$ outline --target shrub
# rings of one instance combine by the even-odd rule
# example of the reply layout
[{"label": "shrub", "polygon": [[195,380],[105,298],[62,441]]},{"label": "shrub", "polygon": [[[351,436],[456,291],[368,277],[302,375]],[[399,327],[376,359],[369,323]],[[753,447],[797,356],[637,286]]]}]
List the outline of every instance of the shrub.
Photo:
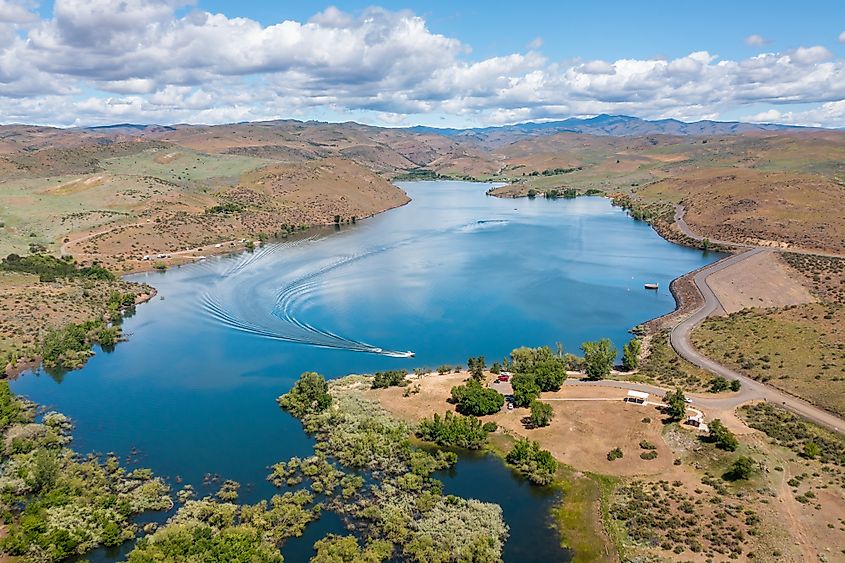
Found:
[{"label": "shrub", "polygon": [[24,407],[20,401],[11,391],[7,381],[0,380],[0,430],[3,430],[12,424],[25,421],[26,419]]},{"label": "shrub", "polygon": [[623,454],[622,450],[618,447],[616,447],[608,452],[607,457],[607,461],[614,461],[623,458]]},{"label": "shrub", "polygon": [[812,442],[816,444],[820,451],[818,458],[822,462],[845,466],[845,440],[839,435],[808,422],[785,410],[766,403],[759,403],[740,407],[739,411],[746,420],[749,426],[763,432],[775,440],[778,444],[788,448],[800,455],[805,454],[804,449],[807,443]]},{"label": "shrub", "polygon": [[811,459],[817,458],[821,453],[821,449],[817,443],[813,442],[809,442],[804,445],[803,452],[804,457]]},{"label": "shrub", "polygon": [[371,387],[374,389],[382,388],[386,388],[394,386],[404,386],[408,384],[406,377],[408,371],[402,370],[391,370],[389,371],[376,372],[373,379]]},{"label": "shrub", "polygon": [[719,448],[728,451],[735,451],[738,447],[738,441],[735,435],[722,423],[720,419],[714,419],[709,425],[709,430],[708,439],[712,442]]},{"label": "shrub", "polygon": [[533,483],[540,485],[547,485],[553,481],[558,465],[549,451],[540,449],[538,442],[520,438],[515,443],[513,449],[506,455],[506,461],[522,473]]},{"label": "shrub", "polygon": [[421,439],[443,446],[455,446],[470,449],[479,449],[486,443],[488,430],[477,417],[457,415],[447,411],[443,417],[435,413],[432,419],[424,419],[419,423],[416,434]]},{"label": "shrub", "polygon": [[72,261],[63,260],[49,255],[39,253],[23,257],[16,254],[10,254],[0,262],[0,270],[28,273],[39,275],[42,281],[53,281],[59,278],[85,277],[93,279],[107,280],[111,281],[116,279],[114,275],[102,266],[96,265],[80,268]]},{"label": "shrub", "polygon": [[548,426],[553,418],[554,414],[552,407],[548,404],[535,400],[530,403],[531,412],[529,416],[530,425],[535,428]]},{"label": "shrub", "polygon": [[657,458],[658,457],[658,453],[654,450],[650,450],[650,451],[641,452],[640,454],[640,458],[644,460],[652,460]]},{"label": "shrub", "polygon": [[460,412],[466,415],[481,416],[498,412],[502,407],[504,403],[504,397],[498,391],[484,387],[477,380],[471,379],[465,384],[460,386],[453,387],[451,391],[452,400],[457,405]]},{"label": "shrub", "polygon": [[244,210],[242,205],[229,201],[218,204],[206,209],[206,213],[211,214],[225,214],[238,213]]},{"label": "shrub", "polygon": [[725,377],[717,376],[712,378],[710,382],[709,392],[716,393],[722,392],[727,390],[731,387],[729,382]]}]

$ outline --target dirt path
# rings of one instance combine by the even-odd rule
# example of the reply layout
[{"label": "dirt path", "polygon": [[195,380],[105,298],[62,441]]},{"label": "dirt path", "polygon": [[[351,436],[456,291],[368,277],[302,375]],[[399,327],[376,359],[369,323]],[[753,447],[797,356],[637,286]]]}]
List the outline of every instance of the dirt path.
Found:
[{"label": "dirt path", "polygon": [[117,224],[107,229],[90,233],[74,239],[70,239],[62,244],[60,248],[60,254],[63,255],[72,254],[70,251],[70,247],[77,244],[114,231],[123,228],[139,227],[148,224],[145,222],[138,222],[140,223],[124,224]]},{"label": "dirt path", "polygon": [[780,481],[776,492],[778,501],[783,506],[783,512],[788,520],[788,524],[787,529],[794,535],[795,543],[799,546],[804,561],[814,561],[818,559],[818,554],[809,547],[812,543],[808,537],[808,532],[797,513],[801,508],[795,500],[788,482],[791,477],[788,460],[778,455],[772,453],[778,464],[783,470],[780,474]]}]

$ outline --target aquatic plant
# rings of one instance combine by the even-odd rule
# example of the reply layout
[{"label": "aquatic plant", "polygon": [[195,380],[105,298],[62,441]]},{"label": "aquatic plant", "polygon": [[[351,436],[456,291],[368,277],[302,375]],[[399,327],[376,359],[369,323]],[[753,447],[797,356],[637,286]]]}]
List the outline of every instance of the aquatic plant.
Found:
[{"label": "aquatic plant", "polygon": [[148,470],[138,469],[130,473],[121,468],[116,457],[110,455],[103,464],[92,456],[82,459],[65,446],[70,440],[71,423],[63,414],[52,412],[43,416],[43,424],[34,424],[32,407],[9,392],[7,383],[0,384],[0,419],[11,447],[0,460],[0,488],[5,492],[0,499],[0,510],[8,523],[7,534],[0,542],[1,553],[35,561],[56,561],[83,554],[100,545],[113,546],[133,537],[138,530],[130,517],[143,511],[169,509],[172,505],[168,487]]},{"label": "aquatic plant", "polygon": [[[366,537],[368,543],[362,547],[348,539],[327,537],[315,546],[324,559],[338,550],[347,553],[368,553],[375,557],[390,557],[398,550],[405,561],[496,561],[501,559],[501,550],[508,533],[498,505],[441,495],[442,484],[431,476],[433,472],[449,467],[456,462],[457,456],[451,452],[423,450],[411,444],[411,428],[404,422],[395,419],[376,402],[363,396],[362,391],[370,387],[370,380],[361,376],[350,376],[328,383],[333,408],[300,416],[306,430],[317,439],[315,460],[292,460],[274,467],[271,479],[275,483],[297,482],[296,473],[315,483],[332,476],[327,485],[321,485],[332,510],[344,516],[358,537]],[[433,420],[429,430],[451,440],[449,431],[464,434],[457,429],[486,433],[477,419],[449,415],[448,426],[442,418],[435,427]],[[346,473],[346,468],[365,472],[370,485],[364,486],[365,480],[360,473]]]}]

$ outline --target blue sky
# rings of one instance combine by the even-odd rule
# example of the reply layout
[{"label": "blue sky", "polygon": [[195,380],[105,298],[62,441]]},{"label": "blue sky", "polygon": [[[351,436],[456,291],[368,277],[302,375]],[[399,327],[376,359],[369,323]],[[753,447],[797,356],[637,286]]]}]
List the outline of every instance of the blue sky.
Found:
[{"label": "blue sky", "polygon": [[208,123],[275,118],[353,120],[382,125],[472,126],[609,113],[655,118],[749,120],[845,127],[845,3],[832,1],[776,2],[551,2],[341,1],[332,3],[211,0],[58,0],[36,4],[31,0],[0,0],[0,113],[7,120],[63,125],[79,125],[134,121],[167,123],[184,121]]},{"label": "blue sky", "polygon": [[253,18],[267,25],[286,19],[304,20],[331,4],[345,11],[360,11],[374,4],[394,10],[408,9],[425,18],[432,31],[456,37],[472,45],[475,56],[488,57],[520,50],[537,37],[544,39],[543,51],[557,60],[577,57],[610,59],[684,56],[692,51],[705,50],[732,58],[746,57],[760,51],[745,44],[746,37],[755,33],[771,40],[770,47],[781,50],[822,43],[844,55],[845,47],[837,42],[837,37],[845,28],[845,1],[772,1],[768,2],[711,0],[699,2],[659,1],[613,1],[558,2],[529,0],[517,1],[473,1],[451,2],[442,0],[369,2],[363,1],[321,3],[213,0],[201,0],[196,6],[202,9]]}]

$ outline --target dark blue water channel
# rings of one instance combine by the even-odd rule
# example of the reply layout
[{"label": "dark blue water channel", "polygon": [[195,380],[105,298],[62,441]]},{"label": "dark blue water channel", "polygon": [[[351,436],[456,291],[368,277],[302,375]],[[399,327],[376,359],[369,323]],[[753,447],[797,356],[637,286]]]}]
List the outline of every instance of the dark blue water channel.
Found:
[{"label": "dark blue water channel", "polygon": [[[269,465],[289,457],[310,455],[313,445],[296,420],[279,410],[275,401],[303,371],[318,371],[329,377],[387,369],[462,363],[472,354],[501,359],[514,347],[561,344],[575,352],[582,341],[608,336],[621,348],[630,327],[671,310],[675,304],[668,290],[670,280],[720,257],[667,243],[644,223],[634,221],[603,198],[502,200],[484,194],[489,185],[458,182],[417,182],[400,185],[414,200],[408,205],[344,228],[311,232],[299,239],[270,244],[254,252],[217,258],[165,272],[131,276],[156,287],[159,295],[123,323],[130,340],[108,353],[99,350],[83,369],[57,377],[38,371],[11,382],[14,391],[71,416],[76,426],[74,447],[81,452],[114,452],[139,464],[171,479],[192,483],[200,493],[216,491],[217,485],[203,488],[203,475],[211,473],[243,483],[241,501],[254,502],[275,492],[264,479]],[[496,460],[462,459],[447,490],[501,503],[513,532],[520,529],[519,514],[537,498]],[[512,533],[506,550],[511,560],[530,561],[526,554],[541,541],[558,542],[552,531],[534,527],[530,534]],[[460,480],[466,471],[482,471],[492,487],[481,491],[472,479]],[[646,282],[659,282],[659,292],[643,290]]]}]

